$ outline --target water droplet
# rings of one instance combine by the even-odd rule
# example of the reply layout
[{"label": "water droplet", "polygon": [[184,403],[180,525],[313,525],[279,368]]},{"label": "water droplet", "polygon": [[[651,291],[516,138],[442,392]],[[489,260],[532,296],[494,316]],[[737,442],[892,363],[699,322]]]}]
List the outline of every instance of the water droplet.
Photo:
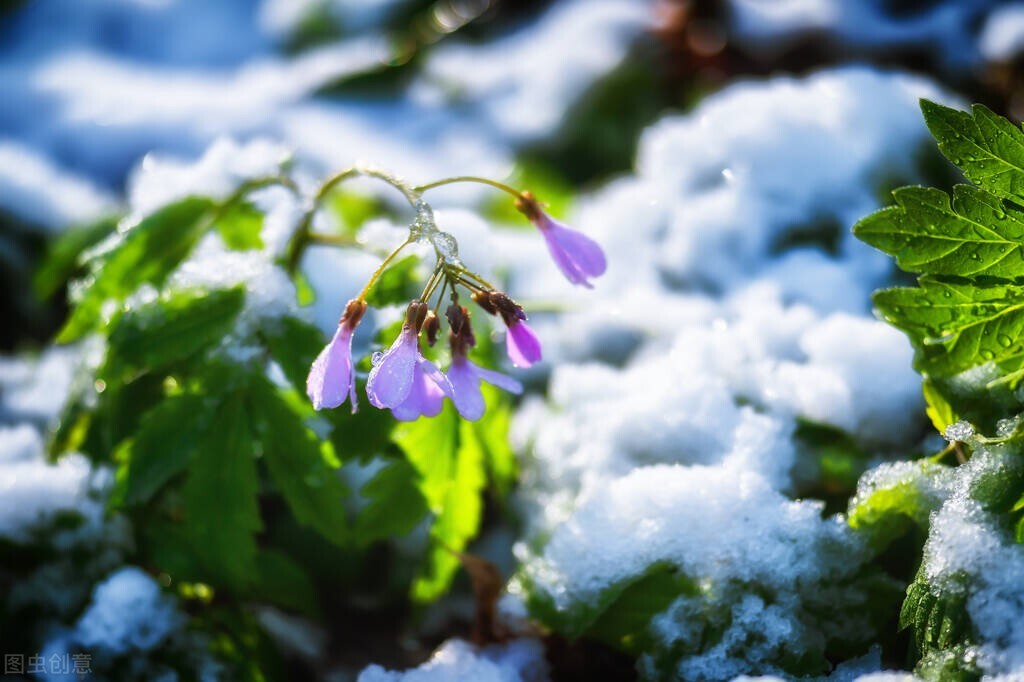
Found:
[{"label": "water droplet", "polygon": [[1004,334],[999,334],[996,340],[1003,346],[1008,348],[1012,345],[1013,341],[1009,336]]},{"label": "water droplet", "polygon": [[994,360],[995,354],[992,350],[988,349],[982,349],[980,352],[981,357],[987,361]]},{"label": "water droplet", "polygon": [[371,362],[373,366],[379,365],[384,356],[384,353],[380,351],[377,351],[372,354],[371,358]]},{"label": "water droplet", "polygon": [[440,257],[446,261],[454,265],[459,265],[458,246],[457,242],[451,234],[446,232],[439,231],[430,235],[431,242]]},{"label": "water droplet", "polygon": [[974,435],[975,431],[974,427],[968,422],[962,420],[947,426],[944,433],[944,437],[951,442],[960,441],[964,441],[970,438]]}]

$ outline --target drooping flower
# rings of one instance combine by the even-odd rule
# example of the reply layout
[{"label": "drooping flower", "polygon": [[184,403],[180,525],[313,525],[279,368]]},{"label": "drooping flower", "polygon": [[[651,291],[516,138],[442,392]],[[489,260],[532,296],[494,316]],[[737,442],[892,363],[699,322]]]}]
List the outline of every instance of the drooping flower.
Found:
[{"label": "drooping flower", "polygon": [[506,352],[515,367],[526,368],[542,359],[541,344],[533,330],[525,321],[527,317],[523,309],[504,293],[493,291],[481,291],[473,294],[473,300],[487,312],[501,316],[506,325]]},{"label": "drooping flower", "polygon": [[452,355],[452,360],[447,376],[453,392],[451,397],[456,408],[462,417],[470,421],[475,421],[481,417],[486,409],[480,385],[481,380],[513,393],[522,393],[522,385],[517,381],[500,373],[482,368],[468,359],[467,355],[468,349],[476,344],[467,309],[453,302],[447,312],[450,328],[449,338]]},{"label": "drooping flower", "polygon": [[307,379],[307,394],[316,410],[338,407],[344,402],[346,398],[350,398],[353,412],[357,410],[357,400],[355,390],[355,376],[352,360],[352,339],[354,330],[363,316],[367,307],[365,301],[351,300],[347,305],[332,339],[316,358],[311,366]]},{"label": "drooping flower", "polygon": [[403,403],[410,393],[418,360],[422,357],[419,350],[418,336],[427,312],[427,306],[419,301],[413,301],[408,308],[405,322],[398,337],[389,349],[374,362],[367,381],[367,395],[370,403],[379,408],[393,408]]},{"label": "drooping flower", "polygon": [[521,383],[501,373],[483,368],[475,364],[464,355],[454,355],[447,375],[453,391],[452,400],[461,416],[470,421],[477,421],[485,412],[485,404],[480,385],[480,381],[485,381],[497,387],[515,394],[521,393],[523,388]]},{"label": "drooping flower", "polygon": [[594,285],[588,280],[604,274],[607,264],[603,250],[594,240],[580,232],[567,227],[544,212],[531,193],[523,191],[516,201],[516,208],[521,212],[539,229],[556,264],[570,282],[590,288]]}]

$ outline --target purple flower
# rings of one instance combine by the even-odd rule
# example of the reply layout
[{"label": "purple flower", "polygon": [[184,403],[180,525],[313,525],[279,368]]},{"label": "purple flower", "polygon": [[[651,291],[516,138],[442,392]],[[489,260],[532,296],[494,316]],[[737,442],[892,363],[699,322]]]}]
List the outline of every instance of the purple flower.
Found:
[{"label": "purple flower", "polygon": [[485,369],[478,366],[463,355],[454,355],[447,374],[453,393],[451,398],[461,416],[470,421],[475,421],[481,417],[486,409],[480,385],[481,380],[515,394],[521,393],[523,388],[519,382],[501,373]]},{"label": "purple flower", "polygon": [[353,412],[357,410],[357,400],[355,390],[355,377],[351,354],[353,332],[364,314],[366,307],[365,302],[353,300],[349,302],[332,339],[317,357],[311,366],[307,379],[307,394],[316,410],[338,407],[345,401],[346,397],[350,398]]},{"label": "purple flower", "polygon": [[408,323],[403,326],[398,337],[389,349],[374,362],[367,381],[367,396],[372,405],[382,409],[397,407],[405,401],[412,389],[415,371],[418,361],[421,357],[418,344],[418,333],[414,327]]},{"label": "purple flower", "polygon": [[568,228],[548,215],[529,192],[524,192],[516,202],[516,206],[540,231],[546,242],[549,251],[556,264],[570,282],[592,288],[589,278],[598,277],[605,272],[607,263],[603,250],[595,241],[578,231]]},{"label": "purple flower", "polygon": [[443,401],[446,396],[454,400],[454,393],[448,378],[430,361],[420,356],[413,368],[412,382],[407,396],[399,405],[392,407],[392,413],[397,420],[404,421],[413,421],[422,416],[433,417],[439,414],[443,406]]},{"label": "purple flower", "polygon": [[528,367],[541,360],[542,355],[540,342],[533,331],[521,318],[506,319],[507,328],[506,337],[507,354],[514,366],[522,368]]}]

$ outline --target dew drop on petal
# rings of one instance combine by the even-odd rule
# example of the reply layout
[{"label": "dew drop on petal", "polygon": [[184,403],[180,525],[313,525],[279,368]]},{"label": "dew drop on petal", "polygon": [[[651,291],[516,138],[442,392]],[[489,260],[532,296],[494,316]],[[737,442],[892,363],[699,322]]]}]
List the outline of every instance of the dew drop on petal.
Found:
[{"label": "dew drop on petal", "polygon": [[375,366],[379,365],[383,358],[385,354],[381,351],[375,351],[371,356],[371,365]]}]

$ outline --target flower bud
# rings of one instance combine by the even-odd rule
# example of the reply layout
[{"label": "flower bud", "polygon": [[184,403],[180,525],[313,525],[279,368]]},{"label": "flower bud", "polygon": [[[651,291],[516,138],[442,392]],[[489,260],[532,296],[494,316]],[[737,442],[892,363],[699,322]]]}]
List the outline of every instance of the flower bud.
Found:
[{"label": "flower bud", "polygon": [[424,324],[424,329],[428,345],[432,347],[435,345],[440,327],[440,322],[438,317],[434,311],[428,311]]},{"label": "flower bud", "polygon": [[406,316],[405,324],[419,333],[422,328],[426,318],[429,308],[427,304],[418,300],[414,300],[409,305]]}]

